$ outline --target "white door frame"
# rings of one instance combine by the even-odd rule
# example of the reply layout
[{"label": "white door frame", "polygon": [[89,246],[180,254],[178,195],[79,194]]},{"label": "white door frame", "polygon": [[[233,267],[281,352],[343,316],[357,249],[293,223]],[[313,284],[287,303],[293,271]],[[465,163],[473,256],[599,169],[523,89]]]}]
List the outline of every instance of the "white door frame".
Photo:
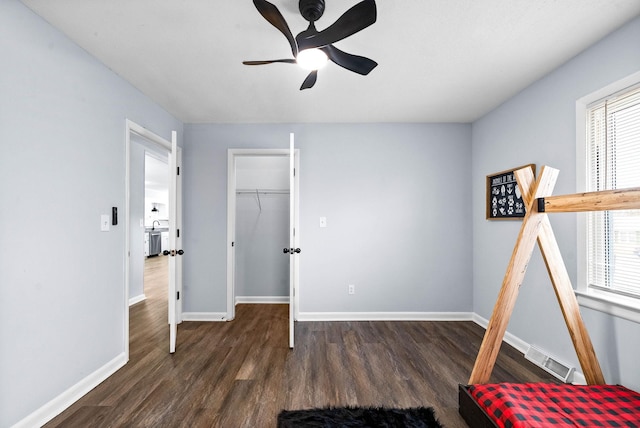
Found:
[{"label": "white door frame", "polygon": [[[236,161],[237,157],[248,156],[254,157],[265,156],[290,156],[290,148],[284,148],[282,149],[228,149],[227,208],[227,311],[225,320],[229,321],[235,319],[235,251],[236,213]],[[299,293],[295,293],[295,319],[298,319],[299,297]],[[295,157],[296,169],[299,169],[299,152],[297,148]],[[299,198],[296,198],[296,209],[299,213]],[[296,192],[299,187],[296,181]],[[295,230],[299,230],[298,223]]]},{"label": "white door frame", "polygon": [[[125,267],[124,312],[123,331],[125,359],[129,361],[129,326],[130,322],[129,318],[130,262],[130,257],[131,245],[130,241],[131,221],[131,203],[130,199],[131,173],[131,135],[135,134],[166,149],[170,155],[172,151],[172,146],[171,142],[163,138],[130,120],[126,118],[126,124],[125,143],[126,147],[125,151],[126,155],[125,178],[125,211],[124,215],[125,221],[125,247],[124,251]],[[178,305],[182,305],[182,299],[180,299]],[[179,313],[182,312],[180,307]]]}]

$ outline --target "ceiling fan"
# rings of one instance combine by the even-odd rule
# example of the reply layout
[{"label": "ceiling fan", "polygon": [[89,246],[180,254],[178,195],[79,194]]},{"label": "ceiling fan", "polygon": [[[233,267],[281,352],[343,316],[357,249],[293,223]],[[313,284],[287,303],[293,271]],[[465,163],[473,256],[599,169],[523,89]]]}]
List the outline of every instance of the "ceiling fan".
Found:
[{"label": "ceiling fan", "polygon": [[322,31],[316,31],[315,22],[324,14],[325,0],[299,0],[299,9],[301,14],[309,23],[308,28],[300,33],[294,38],[284,18],[276,6],[265,0],[253,0],[254,5],[262,16],[285,36],[290,44],[294,59],[282,59],[258,61],[242,61],[246,65],[261,65],[275,63],[297,64],[311,71],[302,84],[300,90],[311,88],[316,82],[319,65],[313,61],[318,60],[325,63],[329,60],[346,69],[365,76],[379,64],[368,58],[347,53],[336,48],[333,44],[366,28],[376,22],[377,12],[375,0],[363,0],[348,10],[331,25]]}]

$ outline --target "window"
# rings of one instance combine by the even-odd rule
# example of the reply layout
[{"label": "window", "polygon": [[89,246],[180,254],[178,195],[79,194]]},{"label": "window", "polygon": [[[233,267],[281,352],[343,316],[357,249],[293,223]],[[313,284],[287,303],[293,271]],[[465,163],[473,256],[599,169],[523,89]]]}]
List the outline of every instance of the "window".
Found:
[{"label": "window", "polygon": [[[640,87],[636,86],[586,106],[586,191],[594,191],[640,187]],[[586,278],[588,291],[592,290],[621,297],[629,304],[640,307],[640,210],[624,210],[622,211],[604,211],[588,213],[586,217]]]}]

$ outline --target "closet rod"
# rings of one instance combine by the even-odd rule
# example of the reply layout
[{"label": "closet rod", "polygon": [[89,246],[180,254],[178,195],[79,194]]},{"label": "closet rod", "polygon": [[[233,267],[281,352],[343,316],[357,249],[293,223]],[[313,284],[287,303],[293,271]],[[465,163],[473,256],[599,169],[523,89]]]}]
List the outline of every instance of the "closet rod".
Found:
[{"label": "closet rod", "polygon": [[256,188],[256,196],[258,201],[260,213],[262,210],[260,198],[260,196],[258,191]]}]

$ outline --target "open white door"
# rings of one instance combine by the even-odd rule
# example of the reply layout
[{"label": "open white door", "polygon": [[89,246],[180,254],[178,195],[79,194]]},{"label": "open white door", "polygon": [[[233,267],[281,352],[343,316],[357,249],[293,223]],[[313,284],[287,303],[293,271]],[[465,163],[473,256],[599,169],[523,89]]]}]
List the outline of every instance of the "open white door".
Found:
[{"label": "open white door", "polygon": [[180,166],[181,168],[181,152],[177,146],[177,134],[174,130],[172,133],[172,146],[169,165],[169,247],[170,249],[166,255],[170,257],[169,262],[168,312],[168,316],[170,329],[170,353],[175,353],[177,334],[177,324],[180,320],[181,316],[180,293],[182,289],[182,261],[181,257],[183,253],[181,246],[182,241],[180,227],[181,229],[182,208]]},{"label": "open white door", "polygon": [[296,307],[297,301],[299,272],[299,254],[301,251],[299,247],[298,214],[297,210],[298,182],[297,160],[294,141],[294,134],[290,133],[290,218],[289,220],[290,230],[289,248],[290,262],[289,318],[289,344],[290,348],[294,348],[294,337],[295,319],[297,312]]}]

